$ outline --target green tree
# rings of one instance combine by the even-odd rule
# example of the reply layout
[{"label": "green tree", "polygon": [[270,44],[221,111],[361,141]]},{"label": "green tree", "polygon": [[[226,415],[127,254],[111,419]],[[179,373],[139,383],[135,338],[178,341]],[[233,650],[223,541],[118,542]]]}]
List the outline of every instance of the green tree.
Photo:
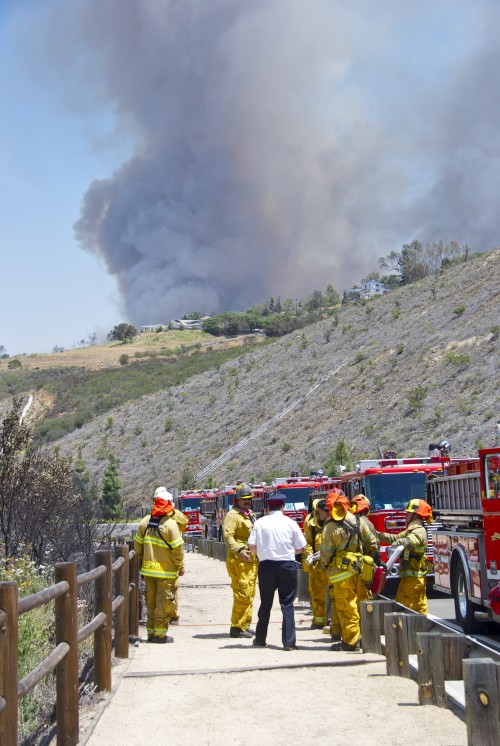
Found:
[{"label": "green tree", "polygon": [[72,470],[71,460],[40,448],[33,440],[32,430],[21,421],[22,397],[15,397],[10,411],[0,424],[0,540],[2,544],[2,555],[7,558],[29,553],[36,563],[43,562],[48,532],[57,522],[59,516],[67,510],[72,498],[71,482]]},{"label": "green tree", "polygon": [[117,341],[125,343],[130,341],[136,337],[138,333],[136,328],[132,325],[127,323],[120,323],[113,328],[108,334],[108,341]]},{"label": "green tree", "polygon": [[102,491],[100,504],[101,512],[101,517],[106,520],[117,520],[124,517],[123,500],[121,490],[121,481],[119,477],[118,465],[114,454],[108,455],[108,465],[104,473],[102,484]]},{"label": "green tree", "polygon": [[325,473],[330,476],[336,476],[341,470],[338,468],[343,465],[347,471],[353,471],[355,467],[354,458],[351,448],[346,444],[344,440],[339,440],[330,455],[325,462],[323,466]]},{"label": "green tree", "polygon": [[202,322],[202,330],[206,333],[216,336],[220,336],[224,333],[221,328],[220,317],[217,315],[209,317]]},{"label": "green tree", "polygon": [[333,287],[331,283],[326,287],[326,298],[328,306],[333,306],[340,303],[340,296],[337,290]]},{"label": "green tree", "polygon": [[183,468],[180,479],[179,486],[179,490],[184,490],[193,489],[195,482],[195,476],[192,468],[190,464],[186,463]]}]

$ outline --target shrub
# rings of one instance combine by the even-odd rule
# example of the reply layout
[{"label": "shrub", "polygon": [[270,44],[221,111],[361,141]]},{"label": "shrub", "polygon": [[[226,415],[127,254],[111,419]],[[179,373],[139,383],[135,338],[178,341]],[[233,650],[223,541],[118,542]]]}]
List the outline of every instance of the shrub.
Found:
[{"label": "shrub", "polygon": [[[53,601],[19,616],[19,636],[18,640],[19,660],[19,678],[21,679],[38,665],[54,649],[54,612]],[[31,734],[49,718],[50,701],[54,678],[54,673],[45,678],[30,692],[19,701],[19,733],[24,743],[28,743]],[[42,566],[36,567],[34,562],[24,558],[9,558],[0,560],[0,581],[12,581],[17,583],[21,598],[38,592],[54,583],[52,571]]]},{"label": "shrub", "polygon": [[446,360],[459,368],[463,369],[463,368],[467,367],[470,362],[470,356],[464,353],[460,353],[448,352],[446,355]]},{"label": "shrub", "polygon": [[465,311],[466,309],[465,305],[462,305],[458,307],[454,309],[453,308],[453,313],[458,317],[462,315]]},{"label": "shrub", "polygon": [[399,309],[392,309],[392,312],[391,312],[394,319],[398,319],[400,317],[401,313]]},{"label": "shrub", "polygon": [[490,330],[493,339],[495,340],[499,337],[500,333],[500,326],[498,325],[493,325]]},{"label": "shrub", "polygon": [[129,361],[129,355],[124,353],[120,355],[119,360],[120,365],[127,365]]},{"label": "shrub", "polygon": [[14,369],[22,367],[22,364],[20,360],[16,358],[15,358],[11,360],[10,360],[7,365],[8,369]]},{"label": "shrub", "polygon": [[164,422],[164,432],[167,433],[171,431],[173,427],[173,418],[171,417],[167,417]]},{"label": "shrub", "polygon": [[282,445],[282,449],[283,453],[286,453],[290,451],[292,447],[289,443],[285,443]]},{"label": "shrub", "polygon": [[420,410],[423,406],[423,402],[427,394],[427,387],[418,385],[413,391],[409,392],[408,396],[408,400],[409,404],[411,410],[415,412]]}]

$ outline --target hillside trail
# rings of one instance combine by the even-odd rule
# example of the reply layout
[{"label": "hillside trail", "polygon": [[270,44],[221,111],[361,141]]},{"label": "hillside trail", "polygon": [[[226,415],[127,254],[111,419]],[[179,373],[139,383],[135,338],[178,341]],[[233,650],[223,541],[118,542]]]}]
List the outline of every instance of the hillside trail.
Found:
[{"label": "hillside trail", "polygon": [[[284,652],[281,642],[281,612],[276,598],[272,612],[266,649],[253,648],[252,640],[228,638],[232,596],[224,562],[189,552],[179,592],[180,624],[169,629],[175,643],[162,646],[142,643],[131,649],[131,659],[114,667],[114,691],[105,695],[98,709],[81,716],[81,743],[90,746],[120,746],[124,743],[195,743],[205,746],[228,744],[247,746],[264,743],[268,746],[293,743],[299,738],[314,743],[342,744],[355,741],[366,746],[418,744],[422,746],[466,746],[466,724],[450,710],[418,705],[418,688],[415,681],[386,676],[385,658],[374,654],[330,652],[330,637],[310,628],[311,618],[308,607],[296,607],[297,651]],[[256,620],[259,603],[258,590],[254,604],[254,625]],[[141,626],[140,637],[146,639],[146,630]]]}]

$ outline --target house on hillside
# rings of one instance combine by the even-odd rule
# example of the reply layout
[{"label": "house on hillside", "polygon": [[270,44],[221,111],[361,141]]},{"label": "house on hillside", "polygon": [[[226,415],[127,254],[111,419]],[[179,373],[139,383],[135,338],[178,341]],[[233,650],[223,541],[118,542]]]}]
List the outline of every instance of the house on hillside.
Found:
[{"label": "house on hillside", "polygon": [[169,326],[174,329],[180,329],[181,327],[186,330],[201,330],[202,324],[203,319],[174,319],[170,322]]},{"label": "house on hillside", "polygon": [[378,281],[372,280],[363,283],[359,286],[355,286],[344,290],[344,297],[351,298],[357,296],[361,299],[368,299],[376,296],[388,294],[391,291]]},{"label": "house on hillside", "polygon": [[203,318],[194,320],[188,319],[172,319],[171,321],[163,324],[153,324],[141,326],[141,332],[152,332],[161,329],[165,330],[170,329],[178,329],[182,328],[185,330],[201,330]]}]

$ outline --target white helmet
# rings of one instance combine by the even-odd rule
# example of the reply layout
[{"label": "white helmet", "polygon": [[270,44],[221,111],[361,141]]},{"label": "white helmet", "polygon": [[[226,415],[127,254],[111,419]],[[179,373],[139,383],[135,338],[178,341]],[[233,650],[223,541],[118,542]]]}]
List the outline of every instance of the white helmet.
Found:
[{"label": "white helmet", "polygon": [[164,500],[172,501],[173,497],[171,493],[167,490],[167,488],[161,486],[156,489],[154,495],[154,499],[159,498],[166,499]]}]

